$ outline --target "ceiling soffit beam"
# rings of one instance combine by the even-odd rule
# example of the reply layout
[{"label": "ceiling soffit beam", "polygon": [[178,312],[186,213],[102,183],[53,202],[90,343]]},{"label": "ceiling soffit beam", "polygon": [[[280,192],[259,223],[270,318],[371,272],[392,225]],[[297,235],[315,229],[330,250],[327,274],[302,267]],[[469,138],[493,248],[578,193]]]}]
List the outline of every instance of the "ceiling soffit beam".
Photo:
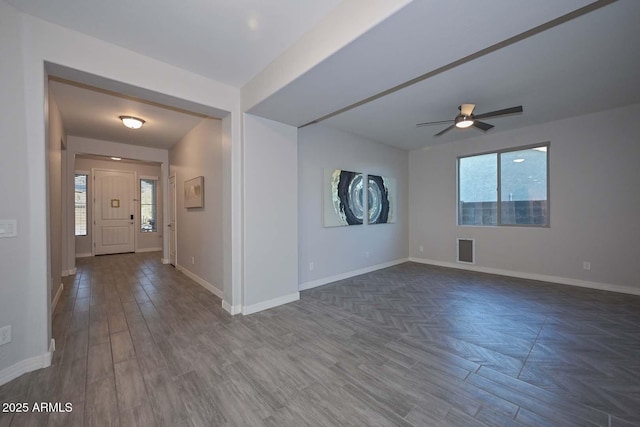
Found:
[{"label": "ceiling soffit beam", "polygon": [[376,100],[452,69],[469,62],[519,42],[594,11],[618,1],[619,0],[598,0],[590,4],[523,32],[471,54],[433,70],[386,90],[354,103],[300,126],[301,128],[324,121],[328,119]]},{"label": "ceiling soffit beam", "polygon": [[388,0],[382,1],[360,0],[343,0],[330,12],[265,68],[256,75],[241,88],[241,101],[242,111],[248,112],[337,52],[412,2],[414,0]]},{"label": "ceiling soffit beam", "polygon": [[49,74],[48,78],[49,80],[68,85],[120,98],[139,103],[145,104],[164,109],[201,118],[207,118],[211,117],[204,114],[164,104],[125,94],[101,88],[55,76]]}]

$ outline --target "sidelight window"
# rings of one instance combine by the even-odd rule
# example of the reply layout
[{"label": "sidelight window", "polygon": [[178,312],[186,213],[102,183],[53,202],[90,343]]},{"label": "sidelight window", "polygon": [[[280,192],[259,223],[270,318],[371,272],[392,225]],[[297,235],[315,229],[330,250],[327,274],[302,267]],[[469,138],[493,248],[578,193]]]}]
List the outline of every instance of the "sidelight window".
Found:
[{"label": "sidelight window", "polygon": [[156,217],[157,209],[157,179],[140,179],[140,211],[141,225],[140,232],[157,232],[157,215]]}]

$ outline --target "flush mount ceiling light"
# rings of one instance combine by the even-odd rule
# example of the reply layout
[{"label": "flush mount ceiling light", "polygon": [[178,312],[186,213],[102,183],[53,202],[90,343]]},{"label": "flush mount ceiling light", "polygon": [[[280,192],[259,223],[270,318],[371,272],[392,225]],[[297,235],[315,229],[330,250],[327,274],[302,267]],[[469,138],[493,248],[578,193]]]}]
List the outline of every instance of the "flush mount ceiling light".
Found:
[{"label": "flush mount ceiling light", "polygon": [[125,126],[131,129],[137,129],[141,128],[145,121],[142,119],[131,116],[119,116],[120,120],[122,121]]}]

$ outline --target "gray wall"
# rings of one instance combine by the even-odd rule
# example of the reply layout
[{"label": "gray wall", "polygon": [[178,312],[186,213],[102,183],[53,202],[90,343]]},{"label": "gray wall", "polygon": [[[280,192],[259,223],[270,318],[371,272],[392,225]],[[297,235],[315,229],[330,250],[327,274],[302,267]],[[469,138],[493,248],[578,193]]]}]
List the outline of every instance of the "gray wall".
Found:
[{"label": "gray wall", "polygon": [[[12,341],[0,347],[0,372],[22,360],[43,353],[46,339],[43,335],[45,328],[38,322],[46,318],[45,298],[35,298],[32,302],[29,295],[38,289],[42,291],[47,286],[46,282],[31,283],[30,278],[30,238],[31,232],[29,194],[29,163],[30,159],[26,147],[26,131],[25,102],[23,58],[21,53],[22,39],[20,24],[22,18],[14,9],[0,1],[0,75],[0,129],[2,129],[2,154],[0,158],[0,207],[0,219],[17,220],[17,237],[0,239],[0,326],[12,325]],[[37,307],[41,313],[36,321],[30,320],[30,312]],[[41,169],[45,167],[44,162],[37,166]],[[39,209],[46,210],[47,206],[43,204]]]},{"label": "gray wall", "polygon": [[[240,285],[241,223],[234,218],[240,218],[241,136],[240,90],[125,49],[21,13],[0,0],[0,127],[3,132],[3,154],[0,159],[0,198],[11,203],[0,203],[0,219],[18,219],[18,234],[16,238],[0,239],[0,325],[12,325],[12,342],[0,347],[0,384],[11,377],[50,364],[50,319],[48,315],[50,278],[48,270],[49,235],[47,195],[48,191],[45,114],[46,96],[46,67],[52,68],[53,63],[66,68],[66,78],[78,75],[88,84],[119,92],[124,87],[135,90],[138,97],[162,103],[167,99],[176,101],[173,106],[200,111],[206,114],[221,114],[228,111],[230,147],[226,161],[231,163],[225,181],[233,190],[226,193],[229,198],[228,223],[232,230],[230,242],[233,258],[226,261],[233,266],[233,291],[229,305],[234,306]],[[168,162],[168,151],[123,145],[119,150],[125,157],[163,162]],[[115,144],[110,142],[88,141],[95,155],[115,155],[110,150]],[[67,240],[68,252],[66,270],[74,270],[75,241],[71,237]],[[71,185],[70,166],[67,161],[66,185]],[[68,151],[72,150],[72,137],[68,137]],[[162,168],[165,178],[169,168]],[[78,74],[70,70],[84,70]]]},{"label": "gray wall", "polygon": [[297,258],[298,226],[296,214],[298,185],[297,174],[297,128],[244,113],[244,134],[245,138],[244,155],[244,266],[244,312],[247,313],[297,299],[298,289]]},{"label": "gray wall", "polygon": [[[194,274],[219,290],[221,295],[223,291],[223,236],[222,221],[223,217],[222,154],[222,135],[221,120],[205,119],[195,127],[169,151],[170,175],[176,175],[177,220],[177,262],[180,267]],[[184,182],[199,176],[204,176],[204,208],[184,208]]]},{"label": "gray wall", "polygon": [[[408,152],[383,145],[343,132],[320,125],[313,125],[299,130],[298,143],[298,159],[299,203],[298,207],[299,229],[299,279],[302,289],[309,282],[401,259],[408,257],[407,241],[408,237],[407,197],[408,189]],[[323,228],[323,172],[325,168],[342,169],[396,178],[397,192],[397,222],[393,224],[379,224]],[[313,272],[309,268],[309,262],[314,262]]]},{"label": "gray wall", "polygon": [[[476,266],[612,285],[640,291],[637,263],[637,243],[640,238],[640,193],[637,188],[640,159],[637,118],[640,113],[640,104],[628,107],[537,125],[513,131],[489,134],[412,152],[409,159],[410,199],[410,252],[412,257],[448,263],[456,262],[455,238],[476,238]],[[550,228],[456,226],[456,157],[550,140]],[[591,261],[591,271],[583,270],[583,261]],[[418,251],[421,244],[425,252]]]}]

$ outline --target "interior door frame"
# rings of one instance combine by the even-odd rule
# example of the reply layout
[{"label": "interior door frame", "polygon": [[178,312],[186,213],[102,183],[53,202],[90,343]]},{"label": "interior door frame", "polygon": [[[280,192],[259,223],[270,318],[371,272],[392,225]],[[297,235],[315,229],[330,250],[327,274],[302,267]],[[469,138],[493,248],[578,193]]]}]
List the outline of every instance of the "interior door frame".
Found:
[{"label": "interior door frame", "polygon": [[[171,234],[169,237],[169,263],[175,267],[177,267],[178,251],[178,242],[177,225],[178,221],[177,210],[177,194],[178,190],[177,185],[177,175],[174,173],[168,177],[167,184],[167,197],[169,216],[167,223],[168,223],[167,227],[170,229],[169,233],[173,234],[174,248],[173,260],[171,256]],[[174,189],[172,198],[171,196],[171,184],[172,178]],[[171,218],[172,214],[174,219],[174,224],[171,228]]]},{"label": "interior door frame", "polygon": [[[136,187],[138,180],[136,171],[130,171],[114,169],[100,168],[91,168],[91,178],[92,188],[95,188],[95,171],[116,172],[122,172],[133,173],[134,199],[132,202],[134,205],[134,231],[133,235],[134,243],[134,254],[137,250],[138,245],[137,238],[137,222],[135,219],[139,210],[139,189]],[[91,247],[92,257],[96,256],[96,228],[95,211],[96,213],[95,205],[96,203],[95,190],[92,195],[91,208]]]}]

